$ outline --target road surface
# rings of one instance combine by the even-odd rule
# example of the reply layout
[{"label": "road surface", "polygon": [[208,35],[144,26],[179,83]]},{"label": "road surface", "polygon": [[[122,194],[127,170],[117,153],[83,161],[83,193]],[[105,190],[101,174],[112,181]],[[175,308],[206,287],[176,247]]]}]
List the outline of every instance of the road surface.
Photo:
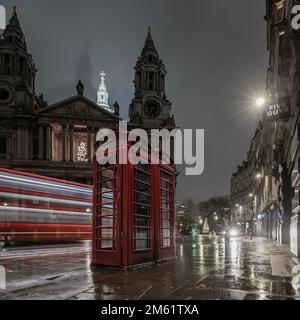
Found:
[{"label": "road surface", "polygon": [[206,236],[188,237],[178,240],[177,249],[178,261],[128,272],[91,267],[91,245],[90,241],[63,244],[39,245],[7,248],[0,253],[0,264],[6,269],[6,290],[0,290],[0,299],[21,299],[29,300],[52,299],[60,300],[65,299],[91,300],[98,299],[110,300],[171,299],[179,300],[232,299],[240,300],[249,299],[272,300],[285,299],[300,300],[300,291],[292,288],[292,268],[299,263],[297,259],[291,255],[285,247],[281,247],[266,239],[260,238],[251,239],[241,237],[229,239],[222,237],[210,238]]}]

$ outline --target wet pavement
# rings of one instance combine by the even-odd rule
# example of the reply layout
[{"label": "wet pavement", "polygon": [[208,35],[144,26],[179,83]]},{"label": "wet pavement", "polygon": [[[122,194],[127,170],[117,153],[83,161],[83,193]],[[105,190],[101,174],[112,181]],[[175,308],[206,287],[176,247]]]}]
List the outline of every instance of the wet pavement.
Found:
[{"label": "wet pavement", "polygon": [[91,242],[86,242],[71,244],[40,245],[12,248],[8,248],[0,253],[0,265],[5,266],[7,282],[5,291],[0,289],[0,299],[43,300],[53,299],[58,300],[68,299],[89,300],[99,299],[110,300],[116,299],[120,300],[159,299],[201,300],[230,299],[240,300],[249,299],[284,300],[295,299],[300,300],[300,290],[294,290],[291,283],[292,277],[292,268],[300,262],[283,246],[279,246],[267,239],[259,238],[251,240],[247,238],[236,238],[226,239],[222,237],[212,238],[205,236],[199,236],[194,238],[189,237],[178,240],[177,249],[177,261],[136,270],[122,271],[91,267]]}]

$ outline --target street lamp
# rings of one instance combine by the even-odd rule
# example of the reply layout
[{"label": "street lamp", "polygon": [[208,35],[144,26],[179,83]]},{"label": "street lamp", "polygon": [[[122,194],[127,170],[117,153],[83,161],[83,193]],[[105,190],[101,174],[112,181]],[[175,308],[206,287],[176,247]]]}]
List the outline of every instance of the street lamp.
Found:
[{"label": "street lamp", "polygon": [[262,178],[262,174],[261,173],[257,173],[256,175],[256,179],[259,180]]},{"label": "street lamp", "polygon": [[265,105],[266,101],[267,100],[263,97],[260,97],[256,99],[256,106],[261,107]]}]

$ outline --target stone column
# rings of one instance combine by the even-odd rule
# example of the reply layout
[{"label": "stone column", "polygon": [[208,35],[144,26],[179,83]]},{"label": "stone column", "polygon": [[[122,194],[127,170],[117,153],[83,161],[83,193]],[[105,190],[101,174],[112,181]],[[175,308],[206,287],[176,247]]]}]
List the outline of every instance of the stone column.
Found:
[{"label": "stone column", "polygon": [[65,162],[66,160],[66,126],[64,123],[62,126],[62,161]]},{"label": "stone column", "polygon": [[52,160],[52,129],[50,125],[48,125],[45,129],[45,144],[44,149],[45,147],[45,154],[47,162]]},{"label": "stone column", "polygon": [[39,129],[39,154],[38,156],[39,160],[43,160],[44,156],[44,130],[43,126],[40,126]]},{"label": "stone column", "polygon": [[69,133],[70,145],[69,156],[70,160],[68,161],[73,162],[74,160],[74,149],[73,151],[74,147],[74,129],[73,125],[70,125],[69,128]]},{"label": "stone column", "polygon": [[7,138],[7,161],[10,162],[12,161],[12,137],[10,136],[8,137]]}]

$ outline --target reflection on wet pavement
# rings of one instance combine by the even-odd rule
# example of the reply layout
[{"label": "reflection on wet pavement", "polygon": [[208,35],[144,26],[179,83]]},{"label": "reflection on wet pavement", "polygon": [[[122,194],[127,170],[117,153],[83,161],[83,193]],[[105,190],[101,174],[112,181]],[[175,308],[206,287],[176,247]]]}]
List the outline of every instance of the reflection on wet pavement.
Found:
[{"label": "reflection on wet pavement", "polygon": [[248,238],[228,238],[218,237],[214,239],[204,236],[188,237],[178,240],[177,249],[178,261],[146,268],[128,271],[121,271],[95,267],[91,267],[91,247],[89,242],[65,245],[41,246],[8,249],[0,254],[0,264],[6,268],[7,278],[7,291],[0,291],[0,299],[78,299],[82,300],[101,299],[109,300],[114,299],[173,299],[194,300],[217,299],[285,299],[300,299],[300,290],[294,290],[291,284],[291,270],[296,261],[285,248],[265,239],[259,238],[252,240]]}]

